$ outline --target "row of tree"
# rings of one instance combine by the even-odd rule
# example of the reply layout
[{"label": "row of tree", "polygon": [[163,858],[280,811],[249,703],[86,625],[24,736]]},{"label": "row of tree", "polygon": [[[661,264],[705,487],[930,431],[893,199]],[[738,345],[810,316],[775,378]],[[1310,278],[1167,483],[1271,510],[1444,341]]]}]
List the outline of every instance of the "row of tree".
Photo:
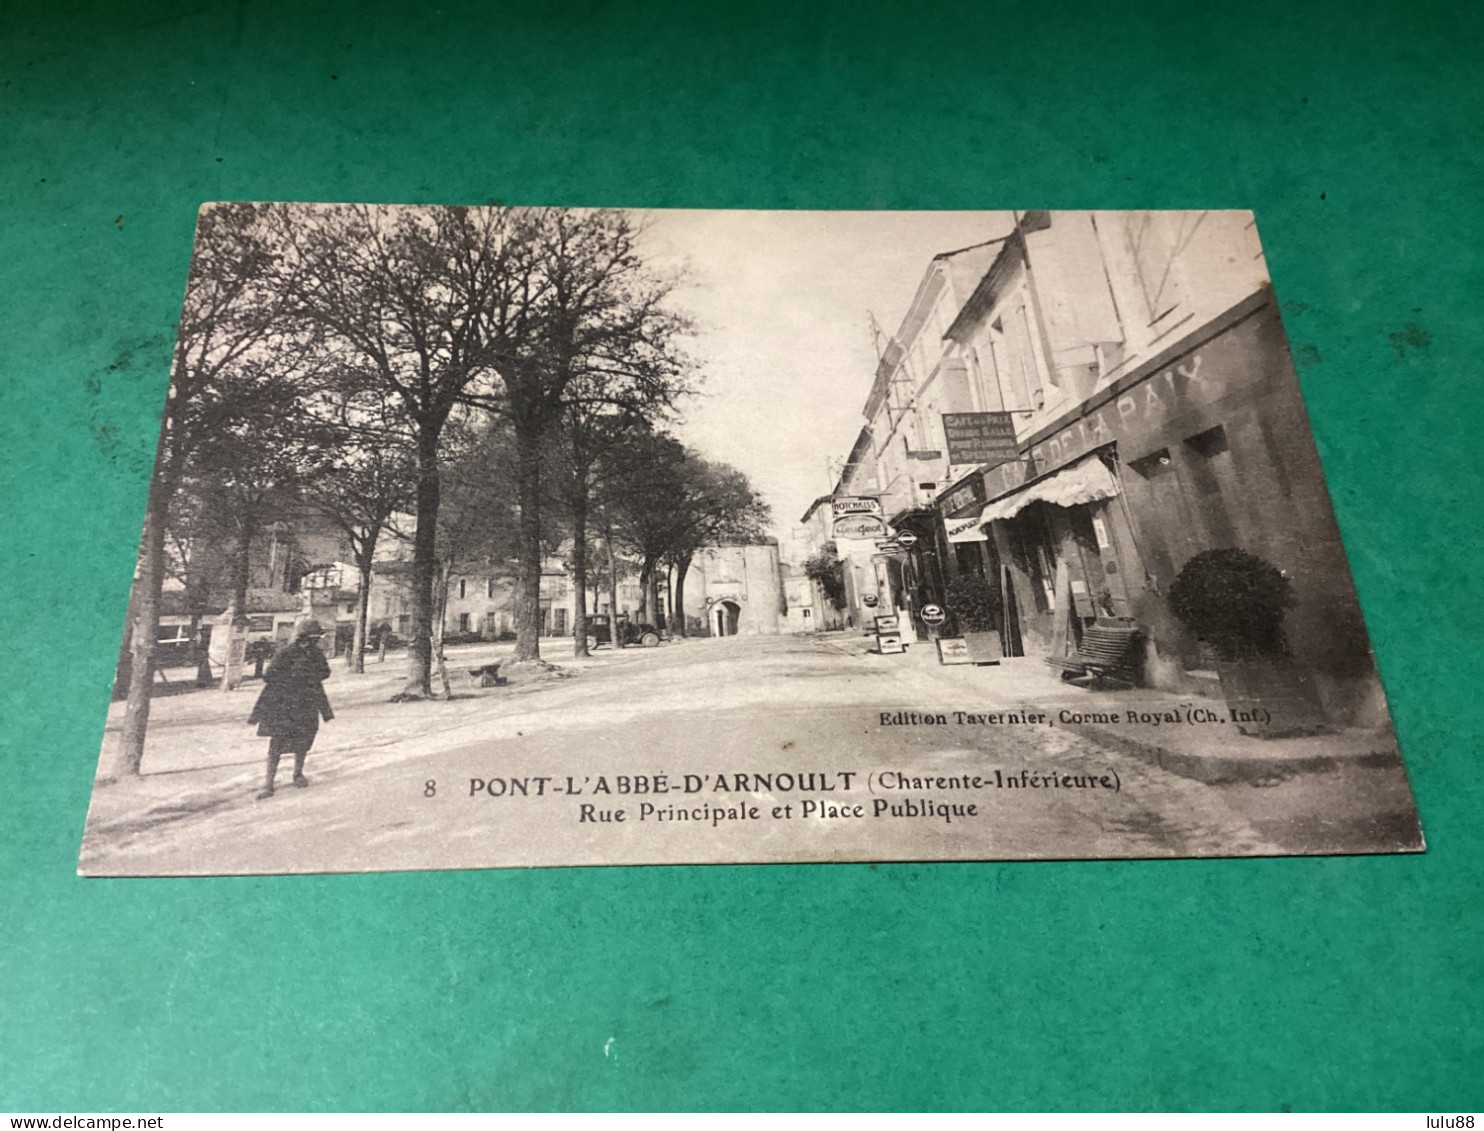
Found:
[{"label": "row of tree", "polygon": [[[354,656],[364,648],[370,572],[381,540],[394,529],[410,540],[410,640],[405,699],[430,696],[441,607],[449,577],[478,563],[497,571],[514,561],[516,660],[538,660],[542,557],[565,545],[576,591],[586,594],[593,555],[601,549],[611,566],[620,546],[637,560],[649,610],[658,610],[658,581],[665,568],[677,574],[676,627],[684,632],[683,577],[699,546],[761,538],[768,511],[739,472],[705,461],[662,430],[678,399],[693,389],[697,374],[681,346],[690,327],[670,304],[675,281],[654,271],[640,255],[641,229],[626,212],[548,209],[267,205],[208,205],[200,219],[147,511],[133,603],[128,702],[115,773],[138,773],[144,749],[164,578],[193,554],[221,559],[195,576],[226,573],[234,607],[245,612],[251,546],[287,499],[311,506],[340,524],[361,578]],[[578,599],[573,647],[586,649],[586,600]]]}]

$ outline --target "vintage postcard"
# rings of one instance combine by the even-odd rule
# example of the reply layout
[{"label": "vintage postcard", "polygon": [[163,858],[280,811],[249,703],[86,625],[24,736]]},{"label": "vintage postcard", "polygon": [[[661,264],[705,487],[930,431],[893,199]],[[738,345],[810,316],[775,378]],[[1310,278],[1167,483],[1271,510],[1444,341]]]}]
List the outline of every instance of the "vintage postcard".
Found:
[{"label": "vintage postcard", "polygon": [[79,866],[85,876],[205,875],[578,865],[1189,857],[1422,851],[1421,830],[1324,482],[1252,214],[1239,211],[836,213],[226,203],[201,210],[128,619]]}]

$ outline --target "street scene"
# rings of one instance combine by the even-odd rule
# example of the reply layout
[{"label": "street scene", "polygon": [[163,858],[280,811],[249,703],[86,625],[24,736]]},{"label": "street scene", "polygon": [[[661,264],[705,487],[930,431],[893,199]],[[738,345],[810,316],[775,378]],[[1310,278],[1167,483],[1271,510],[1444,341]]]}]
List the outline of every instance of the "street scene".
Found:
[{"label": "street scene", "polygon": [[[570,674],[485,690],[465,676],[454,699],[407,706],[389,703],[396,676],[326,682],[338,715],[314,745],[311,788],[286,792],[271,815],[255,798],[264,745],[241,720],[241,696],[173,697],[158,704],[156,767],[132,796],[101,792],[82,868],[97,875],[332,871],[512,865],[814,860],[900,860],[1287,854],[1382,851],[1416,828],[1411,799],[1394,751],[1352,743],[1324,767],[1294,770],[1292,749],[1272,751],[1221,726],[1217,738],[1130,727],[1144,747],[1110,742],[1106,731],[1059,721],[1085,712],[1088,696],[1022,659],[998,669],[952,669],[950,681],[926,650],[879,657],[853,635],[692,640],[670,647],[597,654]],[[1151,755],[1165,741],[1224,757],[1219,783],[1206,783],[1158,767]],[[1054,773],[1083,780],[1116,775],[1117,789],[995,787],[995,770],[1006,780]],[[1051,724],[990,726],[954,723],[953,713],[1050,713]],[[946,725],[881,726],[881,714],[924,713],[926,706],[949,717]],[[980,788],[913,790],[896,778],[981,778]],[[461,670],[511,650],[472,644],[458,649]],[[1147,712],[1181,710],[1172,697],[1146,692],[1133,700]],[[859,818],[803,814],[803,801],[863,812]],[[892,816],[892,807],[947,805],[949,816]],[[645,806],[703,812],[698,819],[660,821]],[[757,819],[710,818],[740,802],[757,809]],[[640,778],[664,779],[670,792],[633,792]],[[827,780],[830,790],[804,791],[789,776]],[[685,775],[705,778],[702,787],[686,794]],[[759,773],[773,777],[767,789],[754,788]],[[566,793],[569,777],[584,793]],[[625,821],[601,820],[622,809]],[[791,804],[792,817],[771,816]]]},{"label": "street scene", "polygon": [[135,582],[79,865],[83,875],[197,875],[609,864],[1053,859],[1407,852],[1425,847],[1250,212],[743,213],[326,205],[209,205],[202,209]]}]

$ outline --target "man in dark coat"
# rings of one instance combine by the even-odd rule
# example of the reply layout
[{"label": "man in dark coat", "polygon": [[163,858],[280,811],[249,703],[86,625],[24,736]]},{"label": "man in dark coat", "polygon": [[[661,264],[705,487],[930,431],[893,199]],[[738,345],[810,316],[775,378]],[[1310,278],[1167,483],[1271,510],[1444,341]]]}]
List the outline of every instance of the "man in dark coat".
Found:
[{"label": "man in dark coat", "polygon": [[305,759],[317,733],[320,720],[329,721],[333,714],[322,685],[330,673],[329,665],[318,643],[325,630],[312,618],[301,625],[294,640],[275,655],[264,676],[265,685],[248,720],[249,724],[257,724],[259,736],[270,737],[266,784],[258,798],[268,798],[274,794],[274,782],[279,762],[284,753],[293,753],[295,761],[293,784],[302,788],[309,784],[303,773]]}]

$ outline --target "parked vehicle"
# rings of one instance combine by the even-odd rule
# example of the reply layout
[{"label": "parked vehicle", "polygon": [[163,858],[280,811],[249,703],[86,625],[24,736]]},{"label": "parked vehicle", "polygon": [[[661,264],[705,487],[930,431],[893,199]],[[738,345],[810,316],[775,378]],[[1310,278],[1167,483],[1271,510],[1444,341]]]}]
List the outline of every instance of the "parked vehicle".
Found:
[{"label": "parked vehicle", "polygon": [[[630,622],[626,617],[619,617],[621,640],[625,646],[638,645],[644,647],[654,647],[660,643],[661,637],[657,628],[653,625]],[[587,636],[589,648],[611,643],[612,633],[609,614],[595,614],[588,617],[588,631]]]}]

